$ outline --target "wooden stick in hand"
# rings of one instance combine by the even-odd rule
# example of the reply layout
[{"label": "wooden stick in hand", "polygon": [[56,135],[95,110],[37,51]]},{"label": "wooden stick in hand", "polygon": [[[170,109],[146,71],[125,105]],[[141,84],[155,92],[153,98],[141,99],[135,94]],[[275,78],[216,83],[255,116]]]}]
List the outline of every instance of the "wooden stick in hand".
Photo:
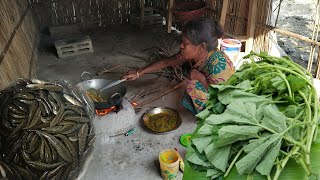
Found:
[{"label": "wooden stick in hand", "polygon": [[177,89],[184,84],[186,84],[184,83],[188,80],[185,80],[180,83],[176,85],[172,88],[168,90],[156,97],[146,102],[140,104],[139,103],[137,107],[142,107],[155,101],[156,100],[160,99],[161,97],[167,94],[168,94],[173,91]]}]

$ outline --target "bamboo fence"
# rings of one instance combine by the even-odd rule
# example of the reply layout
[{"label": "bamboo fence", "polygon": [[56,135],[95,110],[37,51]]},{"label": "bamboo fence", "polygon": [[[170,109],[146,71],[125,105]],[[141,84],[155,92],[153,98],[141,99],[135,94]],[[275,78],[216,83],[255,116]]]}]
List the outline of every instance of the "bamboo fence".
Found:
[{"label": "bamboo fence", "polygon": [[34,21],[32,13],[28,5],[27,1],[13,0],[8,1],[4,0],[0,0],[0,9],[1,7],[0,16],[0,60],[0,89],[5,88],[18,78],[28,78],[33,75],[35,69],[34,64],[34,60],[38,53],[34,53],[37,46],[37,32],[36,25]]}]

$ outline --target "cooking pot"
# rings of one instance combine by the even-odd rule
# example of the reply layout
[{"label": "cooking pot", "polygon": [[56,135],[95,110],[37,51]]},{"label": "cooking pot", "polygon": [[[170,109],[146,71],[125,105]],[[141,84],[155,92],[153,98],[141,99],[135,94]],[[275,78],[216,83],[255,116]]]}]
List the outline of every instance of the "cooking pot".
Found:
[{"label": "cooking pot", "polygon": [[[93,101],[95,108],[95,109],[99,110],[109,108],[116,105],[120,105],[125,95],[127,90],[125,86],[119,84],[107,89],[100,92],[99,91],[99,96],[102,97],[103,101],[99,102],[95,102],[93,99]],[[104,87],[110,83],[114,81],[113,80],[99,79],[92,79],[92,75],[88,72],[84,71],[80,76],[81,82],[76,85],[76,87],[78,87],[83,90],[87,92],[88,90],[93,89],[98,90]]]}]

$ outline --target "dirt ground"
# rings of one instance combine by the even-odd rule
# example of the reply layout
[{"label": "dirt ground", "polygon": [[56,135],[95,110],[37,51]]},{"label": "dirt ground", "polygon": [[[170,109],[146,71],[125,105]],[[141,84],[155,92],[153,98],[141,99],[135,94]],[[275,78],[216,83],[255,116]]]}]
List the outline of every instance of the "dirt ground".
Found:
[{"label": "dirt ground", "polygon": [[[183,87],[163,96],[159,95],[175,86],[179,81],[168,71],[164,71],[156,74],[147,74],[135,81],[127,82],[123,82],[127,89],[126,98],[128,99],[141,93],[145,95],[133,100],[139,104],[147,102],[156,97],[160,98],[152,101],[141,109],[124,108],[117,113],[113,113],[100,117],[96,115],[93,121],[96,131],[97,137],[94,150],[87,167],[80,176],[84,179],[89,179],[98,180],[103,179],[114,180],[121,179],[125,180],[134,179],[148,180],[153,179],[162,179],[159,172],[158,154],[165,149],[177,149],[183,158],[186,152],[186,148],[179,143],[180,136],[185,133],[192,133],[196,126],[194,115],[179,104],[184,91]],[[176,34],[167,34],[164,27],[160,27],[152,29],[145,29],[141,31],[129,25],[123,25],[115,27],[108,27],[99,31],[88,33],[92,41],[94,52],[66,58],[58,58],[55,51],[52,40],[48,34],[42,34],[42,39],[39,54],[39,59],[37,63],[38,68],[37,75],[39,79],[54,80],[67,80],[75,85],[80,82],[80,75],[83,71],[87,71],[91,73],[93,78],[114,80],[119,79],[128,71],[142,67],[161,56],[174,54],[179,48],[179,40]],[[156,135],[148,132],[141,127],[140,121],[143,114],[152,107],[170,107],[175,109],[180,113],[182,120],[181,126],[176,130],[166,134]],[[121,133],[133,127],[135,128],[134,134],[128,137],[122,136],[111,138],[109,136]],[[104,68],[109,69],[119,65],[121,66],[99,76],[95,74]],[[182,173],[179,173],[177,180],[182,180]]]},{"label": "dirt ground", "polygon": [[[313,25],[315,17],[317,0],[283,0],[281,6],[277,27],[283,29],[305,36],[310,38],[312,37]],[[308,61],[310,53],[310,44],[303,41],[292,38],[278,34],[278,43],[288,55],[290,57],[296,62],[306,68]],[[274,8],[279,4],[279,0],[274,1]]]},{"label": "dirt ground", "polygon": [[[168,148],[177,148],[183,157],[185,153],[185,148],[180,145],[178,140],[181,135],[185,133],[191,133],[196,126],[194,115],[179,106],[179,102],[183,93],[184,89],[179,89],[173,93],[169,94],[150,104],[144,109],[142,109],[138,112],[124,111],[108,116],[104,118],[96,117],[95,121],[97,129],[102,135],[98,136],[96,149],[87,171],[83,174],[83,179],[100,179],[104,177],[106,179],[132,179],[132,177],[143,179],[161,179],[159,172],[158,162],[155,163],[158,153],[162,150]],[[129,70],[140,68],[161,57],[172,55],[178,51],[180,42],[179,36],[174,32],[171,34],[167,34],[164,28],[160,27],[141,31],[136,28],[121,25],[119,26],[107,27],[101,30],[89,33],[93,44],[94,53],[85,54],[67,58],[58,58],[52,41],[48,33],[42,33],[39,55],[37,77],[41,79],[54,80],[65,79],[74,84],[80,83],[80,74],[84,71],[90,72],[94,78],[99,78],[115,80],[120,78]],[[312,32],[312,25],[314,17],[315,7],[316,0],[285,0],[281,8],[278,24],[278,27],[303,35],[310,37]],[[167,106],[172,107],[178,110],[182,116],[183,120],[182,126],[175,132],[159,136],[149,134],[140,127],[139,119],[149,106]],[[174,86],[178,81],[176,77],[168,69],[162,72],[154,74],[149,74],[140,80],[133,82],[125,82],[128,91],[126,95],[127,99],[144,90],[144,93],[156,90],[156,93],[137,99],[141,102],[145,102]],[[300,64],[306,67],[309,55],[310,45],[297,40],[278,35],[278,43],[290,57]],[[105,137],[116,134],[130,127],[137,127],[137,132],[129,138],[123,137],[116,139],[110,139]],[[109,72],[98,76],[97,73],[104,69],[109,69],[119,65],[121,66]],[[144,178],[141,178],[140,174],[144,174]],[[182,178],[181,172],[178,179]],[[129,171],[130,175],[125,173]],[[115,150],[109,147],[114,147]],[[137,155],[132,158],[132,155]]]}]

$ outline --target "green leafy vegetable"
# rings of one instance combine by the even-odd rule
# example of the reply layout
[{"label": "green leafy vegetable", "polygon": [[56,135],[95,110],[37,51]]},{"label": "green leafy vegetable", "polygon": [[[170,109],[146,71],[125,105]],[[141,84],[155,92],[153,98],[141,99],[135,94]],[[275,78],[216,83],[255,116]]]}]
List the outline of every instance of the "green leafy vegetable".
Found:
[{"label": "green leafy vegetable", "polygon": [[257,165],[264,156],[273,143],[274,143],[281,140],[281,135],[279,134],[274,134],[269,137],[269,139],[259,146],[258,146],[244,157],[236,163],[236,166],[238,171],[240,175],[247,174],[251,174],[256,167]]},{"label": "green leafy vegetable", "polygon": [[228,81],[218,85],[213,85],[209,86],[209,99],[207,108],[195,116],[201,121],[197,132],[193,135],[192,146],[195,152],[187,159],[194,169],[207,171],[206,175],[212,179],[216,178],[223,175],[225,178],[234,166],[240,175],[246,175],[251,178],[253,173],[257,173],[277,180],[289,159],[297,161],[305,171],[308,176],[316,174],[319,172],[311,172],[310,155],[310,150],[318,127],[319,113],[319,105],[316,92],[312,82],[312,76],[303,68],[286,57],[282,58],[270,56],[265,53],[257,53],[251,52],[246,58],[258,58],[260,61],[248,63],[244,64]]}]

